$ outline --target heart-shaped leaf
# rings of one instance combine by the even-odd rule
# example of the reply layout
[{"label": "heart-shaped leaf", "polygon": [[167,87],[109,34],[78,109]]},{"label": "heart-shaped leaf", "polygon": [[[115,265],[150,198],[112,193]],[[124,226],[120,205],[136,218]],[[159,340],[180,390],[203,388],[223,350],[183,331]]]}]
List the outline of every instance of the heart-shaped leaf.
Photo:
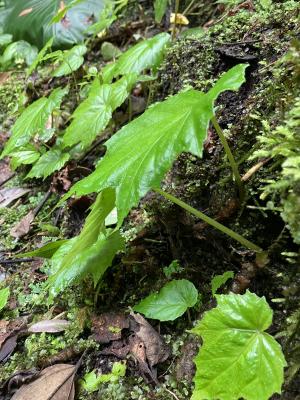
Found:
[{"label": "heart-shaped leaf", "polygon": [[134,310],[145,315],[148,318],[157,319],[161,321],[167,321],[174,320],[184,314],[184,313],[189,307],[193,307],[196,303],[198,299],[198,292],[192,282],[184,279],[180,280],[174,280],[168,283],[161,289],[159,293],[154,293],[142,300],[139,304],[134,307]]}]

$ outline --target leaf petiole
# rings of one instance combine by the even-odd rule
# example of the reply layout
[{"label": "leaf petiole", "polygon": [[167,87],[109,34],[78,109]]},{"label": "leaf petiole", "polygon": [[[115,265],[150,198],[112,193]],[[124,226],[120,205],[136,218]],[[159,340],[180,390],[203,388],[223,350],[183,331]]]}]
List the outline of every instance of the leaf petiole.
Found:
[{"label": "leaf petiole", "polygon": [[178,205],[184,209],[220,231],[229,236],[240,243],[247,248],[254,251],[258,253],[262,253],[263,251],[261,248],[248,240],[241,235],[237,233],[211,218],[200,211],[197,210],[181,200],[170,194],[158,188],[153,188],[153,190],[172,202]]},{"label": "leaf petiole", "polygon": [[211,121],[218,135],[223,146],[229,161],[237,186],[238,186],[239,194],[241,202],[243,201],[245,194],[244,186],[239,173],[238,167],[235,161],[232,153],[229,146],[226,138],[215,116],[211,117]]}]

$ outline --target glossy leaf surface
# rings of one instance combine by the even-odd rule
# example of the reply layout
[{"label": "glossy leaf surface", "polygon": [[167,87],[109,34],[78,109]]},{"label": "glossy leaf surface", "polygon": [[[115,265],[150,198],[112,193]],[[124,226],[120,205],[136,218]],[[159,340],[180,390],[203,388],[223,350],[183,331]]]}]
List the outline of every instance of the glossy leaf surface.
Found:
[{"label": "glossy leaf surface", "polygon": [[180,93],[150,108],[142,115],[124,127],[107,142],[107,151],[103,159],[92,174],[73,186],[69,193],[80,195],[87,194],[95,191],[99,192],[105,188],[112,187],[116,189],[116,205],[118,210],[119,222],[120,224],[131,208],[137,205],[139,200],[152,188],[159,187],[162,179],[180,153],[189,152],[198,156],[202,155],[203,143],[205,139],[209,122],[213,115],[213,102],[217,94],[227,90],[234,90],[245,81],[244,74],[246,65],[242,64],[234,67],[221,77],[216,85],[219,90],[212,90],[207,94],[194,90]]},{"label": "glossy leaf surface", "polygon": [[52,92],[48,98],[44,97],[36,101],[29,106],[25,110],[17,120],[12,129],[12,134],[3,151],[1,157],[10,154],[14,150],[27,144],[33,136],[44,131],[49,116],[54,110],[59,108],[63,97],[68,93],[68,88],[60,89],[62,88],[57,88]]},{"label": "glossy leaf surface", "polygon": [[166,11],[168,3],[169,0],[155,0],[154,3],[155,17],[155,21],[158,23],[160,23]]},{"label": "glossy leaf surface", "polygon": [[226,271],[221,275],[217,275],[213,277],[211,284],[212,290],[212,294],[215,295],[218,289],[223,285],[230,279],[234,277],[234,275],[233,271]]},{"label": "glossy leaf surface", "polygon": [[167,321],[174,320],[184,314],[187,309],[194,306],[198,299],[198,292],[192,282],[183,279],[181,280],[174,280],[166,284],[158,293],[154,293],[142,300],[139,304],[134,307],[134,310],[145,315],[148,318],[157,319],[161,321]]},{"label": "glossy leaf surface", "polygon": [[61,65],[53,71],[52,75],[55,77],[59,77],[68,75],[80,68],[84,61],[84,57],[83,57],[87,50],[86,46],[84,45],[77,45],[72,48],[73,49],[68,50],[63,53],[63,59]]},{"label": "glossy leaf surface", "polygon": [[128,95],[130,90],[136,79],[136,74],[129,74],[113,84],[103,84],[102,86],[97,78],[92,85],[87,99],[80,104],[73,114],[73,121],[67,129],[63,139],[64,146],[70,146],[79,142],[83,148],[92,143],[96,137],[108,124],[112,116],[112,112],[124,102]]},{"label": "glossy leaf surface", "polygon": [[132,73],[140,74],[144,69],[156,69],[160,64],[162,62],[166,47],[170,40],[170,35],[166,33],[162,33],[143,41],[137,44],[124,53],[119,57],[118,61],[113,64],[109,64],[105,69],[103,74],[105,82],[109,83],[113,77],[118,77],[116,76]]},{"label": "glossy leaf surface", "polygon": [[283,369],[286,364],[280,345],[265,330],[269,328],[272,322],[272,311],[264,298],[259,297],[248,291],[243,295],[230,294],[226,295],[216,295],[218,306],[205,313],[204,317],[192,331],[202,337],[204,343],[195,359],[197,370],[195,378],[195,389],[191,400],[212,400],[216,399],[229,400],[237,400],[241,398],[248,400],[268,400],[273,393],[281,393],[281,387],[283,380]]},{"label": "glossy leaf surface", "polygon": [[[86,220],[84,227],[78,237],[74,238],[61,247],[54,255],[54,259],[58,264],[53,266],[56,272],[48,280],[52,295],[55,295],[65,287],[89,274],[93,276],[94,283],[96,284],[106,270],[110,265],[116,253],[124,248],[124,241],[118,230],[114,231],[106,230],[105,225],[105,219],[114,207],[115,199],[115,194],[113,190],[107,189],[98,196],[96,202],[93,204],[92,209]],[[62,257],[57,257],[58,253],[62,254]],[[64,247],[66,247],[66,251],[64,255]]]},{"label": "glossy leaf surface", "polygon": [[0,292],[0,311],[5,307],[8,301],[9,295],[10,295],[10,291],[8,287],[7,288],[1,289]]},{"label": "glossy leaf surface", "polygon": [[50,175],[55,171],[60,170],[70,158],[70,154],[59,149],[51,149],[40,157],[38,161],[34,164],[27,176],[27,178],[45,178]]}]

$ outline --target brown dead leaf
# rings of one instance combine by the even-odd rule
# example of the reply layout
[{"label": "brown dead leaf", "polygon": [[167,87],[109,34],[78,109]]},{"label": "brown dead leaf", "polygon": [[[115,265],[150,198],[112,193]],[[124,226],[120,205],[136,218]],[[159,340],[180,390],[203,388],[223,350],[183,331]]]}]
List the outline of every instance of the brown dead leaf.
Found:
[{"label": "brown dead leaf", "polygon": [[35,381],[24,385],[15,393],[11,400],[73,400],[75,395],[74,380],[77,366],[66,364],[56,364],[43,370]]},{"label": "brown dead leaf", "polygon": [[28,15],[29,14],[33,11],[33,8],[28,8],[23,10],[22,10],[20,14],[19,13],[19,17]]},{"label": "brown dead leaf", "polygon": [[94,316],[92,319],[92,326],[93,338],[98,342],[102,344],[121,339],[123,329],[129,329],[129,319],[123,314],[109,313],[105,313],[98,316]]},{"label": "brown dead leaf", "polygon": [[65,330],[69,327],[70,323],[68,321],[60,319],[53,319],[51,320],[46,320],[40,321],[34,324],[30,325],[29,329],[28,327],[28,332],[33,333],[44,333],[42,332],[49,333],[57,333],[61,332]]},{"label": "brown dead leaf", "polygon": [[15,225],[10,231],[10,235],[16,238],[20,238],[28,234],[31,228],[31,224],[33,221],[35,217],[36,214],[32,209],[27,215],[20,220],[20,222]]},{"label": "brown dead leaf", "polygon": [[23,196],[29,192],[29,189],[25,189],[16,187],[12,188],[6,188],[0,189],[0,208],[2,208],[6,207],[14,201]]},{"label": "brown dead leaf", "polygon": [[170,350],[162,338],[148,322],[140,314],[134,313],[129,314],[137,324],[132,324],[132,329],[135,333],[138,338],[144,343],[145,347],[146,355],[148,363],[151,368],[157,364],[165,361],[170,355]]},{"label": "brown dead leaf", "polygon": [[38,372],[37,368],[33,368],[28,370],[15,372],[4,384],[1,388],[2,392],[8,395],[13,395],[23,384],[31,382],[37,376]]},{"label": "brown dead leaf", "polygon": [[5,340],[1,347],[0,352],[0,362],[5,362],[10,356],[13,352],[17,345],[18,334],[15,335],[10,337]]},{"label": "brown dead leaf", "polygon": [[12,321],[8,321],[0,320],[0,362],[6,361],[12,353],[15,348],[17,344],[17,340],[19,335],[26,330],[27,324],[27,318],[20,318]]},{"label": "brown dead leaf", "polygon": [[10,72],[1,72],[0,75],[0,85],[6,82],[8,79],[10,75]]}]

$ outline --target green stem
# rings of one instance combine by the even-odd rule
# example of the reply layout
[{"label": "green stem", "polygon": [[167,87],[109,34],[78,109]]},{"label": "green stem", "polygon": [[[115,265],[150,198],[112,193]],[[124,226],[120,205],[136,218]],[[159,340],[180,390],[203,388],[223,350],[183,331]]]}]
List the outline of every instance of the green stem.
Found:
[{"label": "green stem", "polygon": [[235,180],[239,190],[240,200],[243,201],[245,193],[244,192],[244,188],[243,183],[240,176],[237,164],[236,163],[225,136],[215,116],[213,116],[211,120],[214,127],[220,139],[225,151],[227,156],[235,178]]},{"label": "green stem", "polygon": [[176,0],[175,3],[175,17],[173,29],[172,34],[172,40],[174,40],[176,36],[176,29],[177,21],[177,17],[179,10],[179,6],[180,0]]},{"label": "green stem", "polygon": [[228,228],[201,212],[190,206],[186,203],[172,195],[162,190],[157,188],[152,189],[172,202],[178,205],[184,209],[197,217],[201,219],[205,222],[210,225],[229,236],[240,243],[247,248],[254,251],[261,253],[263,250],[258,246],[246,239],[244,237]]}]

